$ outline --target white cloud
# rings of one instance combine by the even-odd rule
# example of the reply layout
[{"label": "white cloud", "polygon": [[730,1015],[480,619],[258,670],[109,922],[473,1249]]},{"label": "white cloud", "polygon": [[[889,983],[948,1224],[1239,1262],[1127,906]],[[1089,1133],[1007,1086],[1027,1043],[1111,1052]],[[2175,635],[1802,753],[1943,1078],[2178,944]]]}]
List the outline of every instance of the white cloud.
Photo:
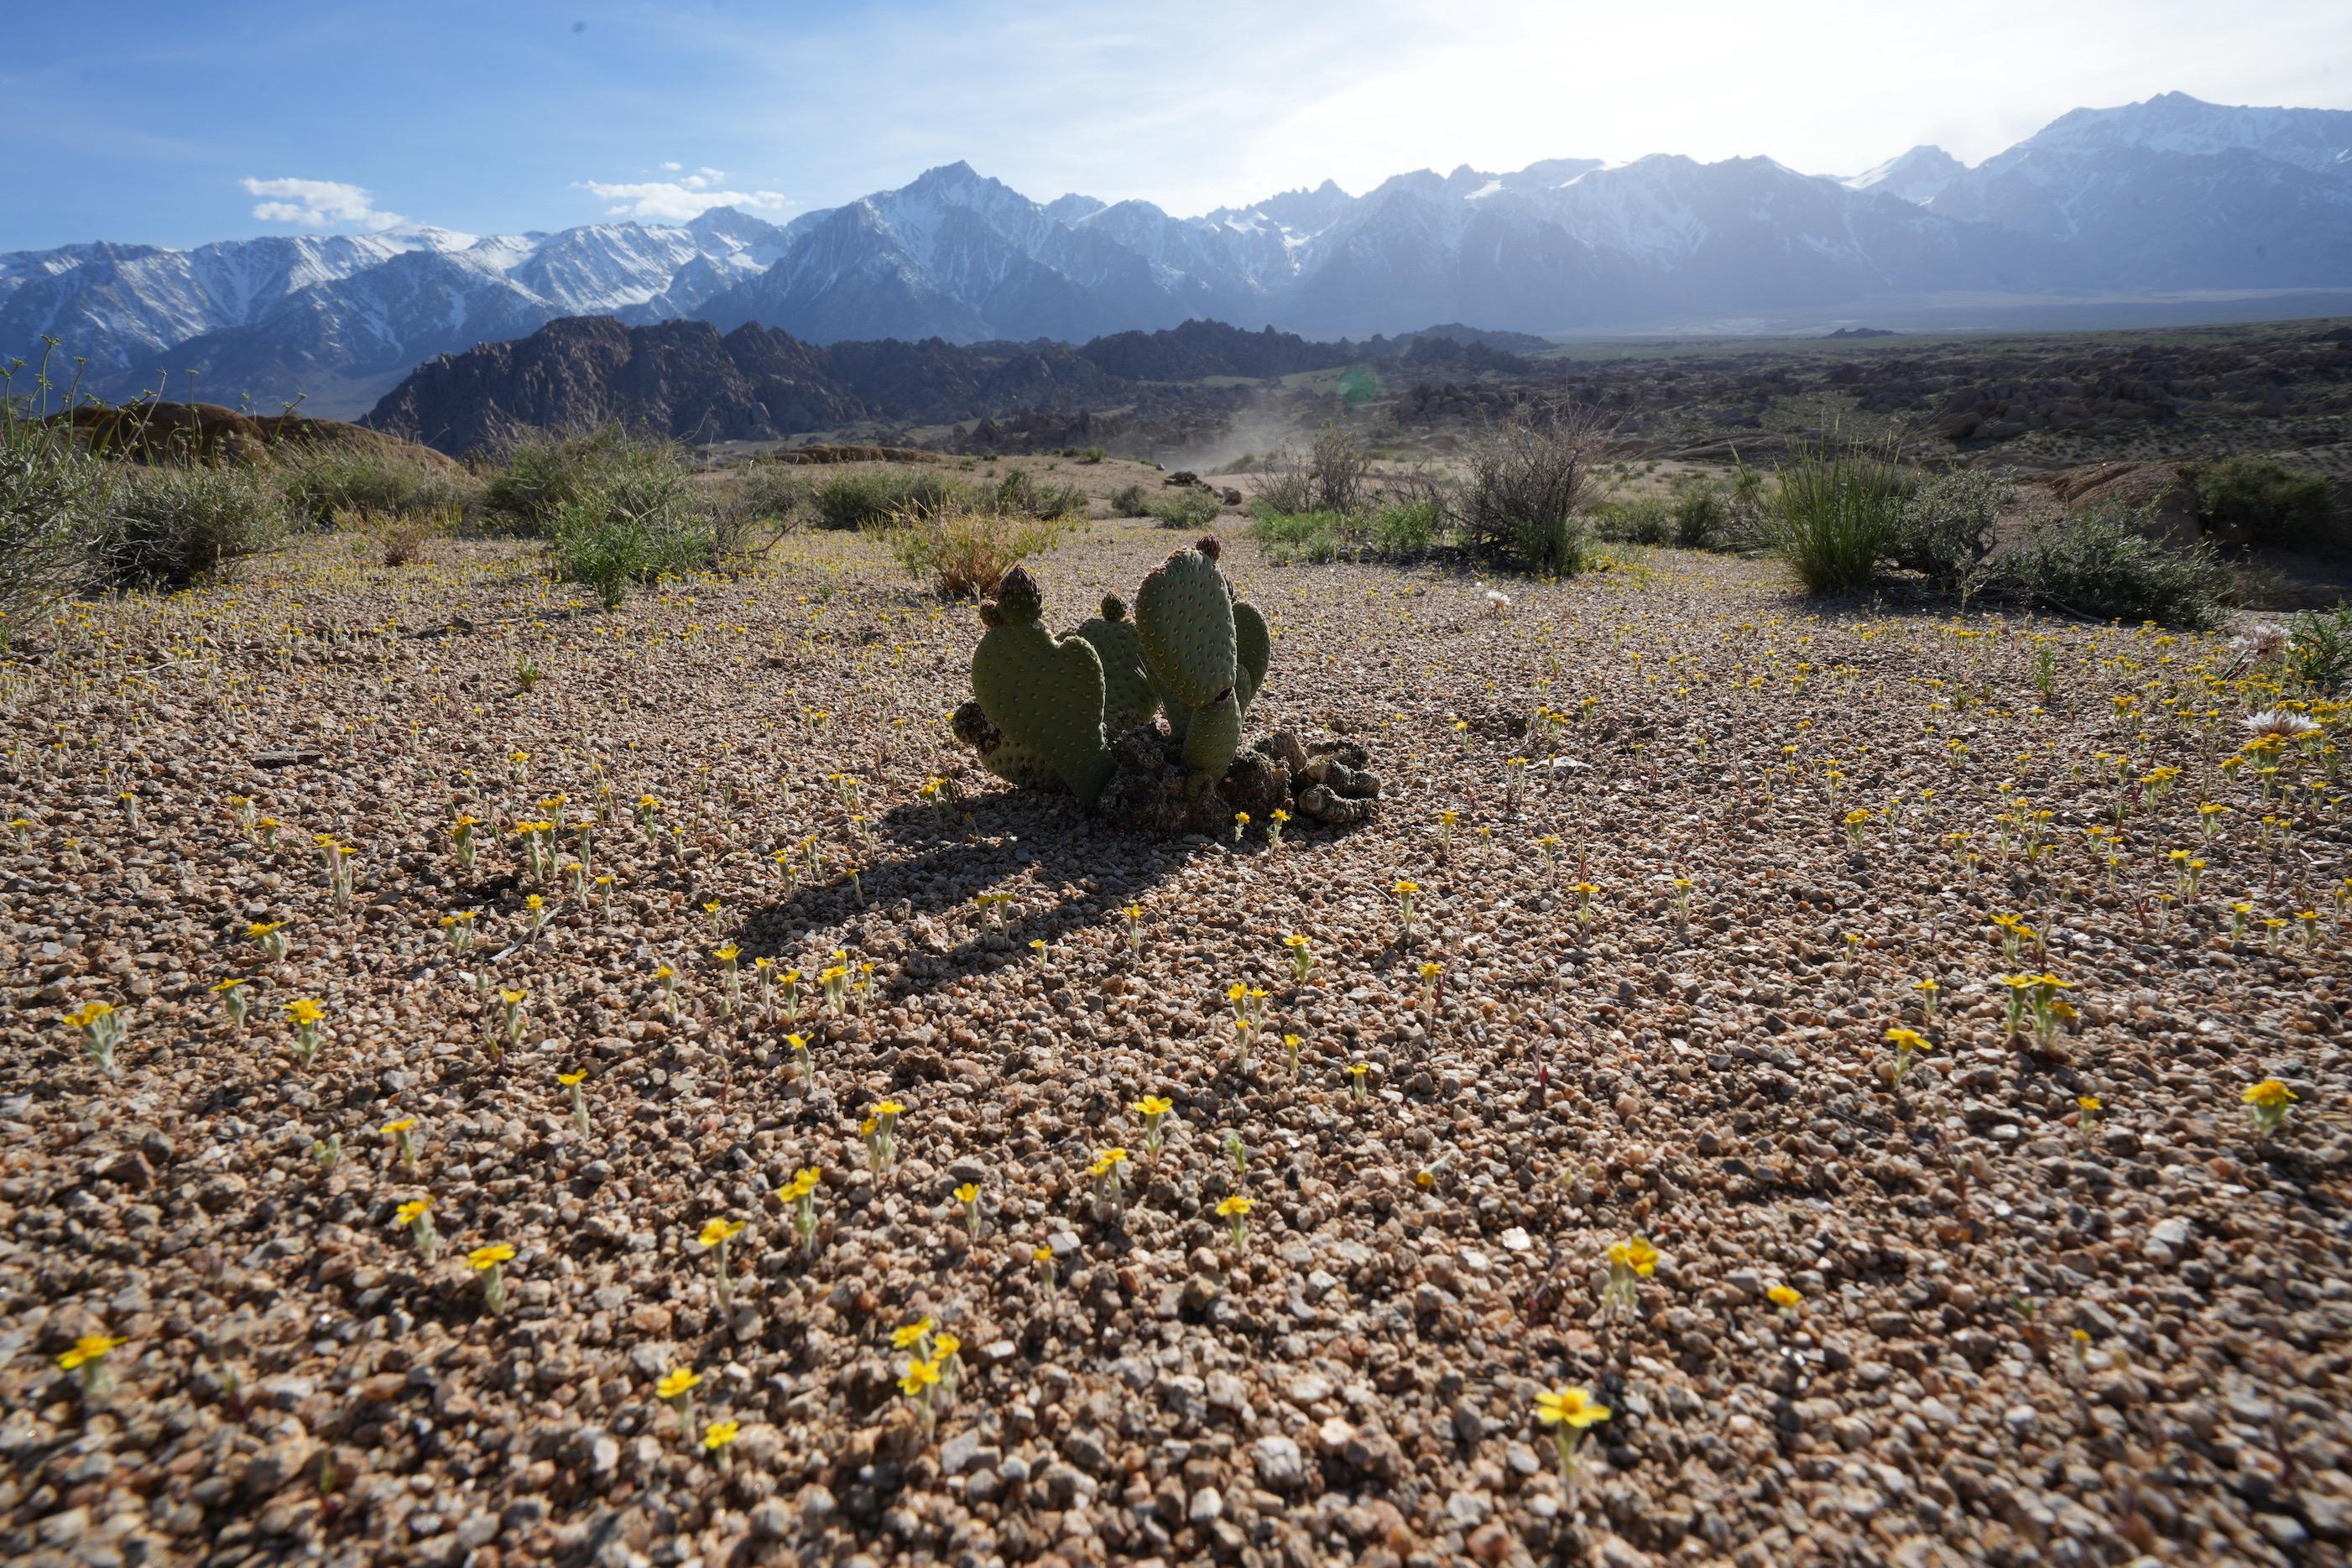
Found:
[{"label": "white cloud", "polygon": [[248,177],[238,182],[248,194],[268,198],[254,206],[252,215],[264,222],[298,224],[317,228],[344,223],[373,231],[388,229],[408,222],[399,214],[375,208],[371,192],[348,183],[286,178],[264,180]]},{"label": "white cloud", "polygon": [[664,181],[612,183],[593,181],[577,182],[575,185],[613,204],[606,210],[613,216],[677,222],[688,221],[710,208],[723,205],[751,208],[782,209],[793,204],[783,193],[767,190],[741,191],[724,189],[725,172],[706,166],[692,173],[679,173],[680,164],[664,162],[660,168],[679,177]]}]

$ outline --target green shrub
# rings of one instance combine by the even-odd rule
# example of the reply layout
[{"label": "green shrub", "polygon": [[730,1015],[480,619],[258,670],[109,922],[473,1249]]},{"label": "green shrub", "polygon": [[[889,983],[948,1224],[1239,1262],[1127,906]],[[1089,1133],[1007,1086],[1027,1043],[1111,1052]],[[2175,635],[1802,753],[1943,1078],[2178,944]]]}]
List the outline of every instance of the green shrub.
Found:
[{"label": "green shrub", "polygon": [[1198,529],[1210,526],[1222,514],[1223,503],[1217,493],[1203,487],[1188,486],[1165,492],[1148,503],[1149,513],[1166,528]]},{"label": "green shrub", "polygon": [[1673,541],[1683,549],[1702,549],[1719,548],[1729,535],[1730,508],[1721,489],[1712,483],[1700,483],[1685,486],[1673,502]]},{"label": "green shrub", "polygon": [[2201,523],[2209,529],[2242,530],[2248,539],[2259,545],[2306,549],[2343,548],[2347,533],[2336,517],[2328,485],[2322,476],[2293,469],[2272,458],[2242,455],[2201,467],[2192,476]]},{"label": "green shrub", "polygon": [[1853,592],[1870,584],[1880,562],[1893,550],[1899,519],[1914,485],[1889,450],[1824,445],[1801,454],[1794,464],[1779,470],[1767,523],[1770,538],[1810,593]]},{"label": "green shrub", "polygon": [[2315,691],[2330,694],[2343,690],[2352,680],[2352,607],[2340,603],[2331,611],[2309,612],[2294,616],[2289,627],[2292,644],[2286,662],[2289,674]]},{"label": "green shrub", "polygon": [[1076,486],[1056,486],[1039,485],[1028,471],[1017,468],[1008,471],[998,484],[994,497],[994,509],[1003,513],[1051,520],[1086,516],[1089,501],[1082,488]]},{"label": "green shrub", "polygon": [[1141,484],[1129,484],[1112,493],[1108,503],[1111,515],[1115,517],[1131,517],[1150,515],[1150,497]]},{"label": "green shrub", "polygon": [[808,487],[800,476],[776,465],[755,465],[744,473],[734,499],[751,517],[789,528],[808,499]]},{"label": "green shrub", "polygon": [[590,491],[562,503],[548,527],[551,561],[560,579],[591,587],[607,610],[622,604],[631,585],[716,565],[716,545],[708,519],[676,496],[666,496],[658,486],[617,484]]},{"label": "green shrub", "polygon": [[1367,527],[1372,553],[1388,559],[1408,559],[1426,555],[1436,544],[1444,525],[1441,507],[1433,500],[1387,505],[1373,513]]},{"label": "green shrub", "polygon": [[60,438],[39,421],[20,416],[0,382],[0,648],[6,647],[12,630],[40,611],[71,595],[85,583],[94,545],[103,528],[114,477],[108,466],[77,443]]},{"label": "green shrub", "polygon": [[1329,511],[1282,512],[1262,503],[1255,508],[1249,532],[1265,549],[1269,559],[1278,565],[1303,561],[1318,564],[1338,559],[1348,520],[1339,513]]},{"label": "green shrub", "polygon": [[477,486],[455,476],[429,471],[399,456],[358,446],[322,443],[304,448],[278,447],[270,469],[292,520],[316,528],[335,527],[364,518],[446,518],[459,516],[477,497]]},{"label": "green shrub", "polygon": [[2152,507],[2137,509],[2109,504],[2042,526],[2001,563],[2006,576],[2031,599],[2093,619],[2154,622],[2195,630],[2210,629],[2223,619],[2226,574],[2211,548],[2200,544],[2184,549],[2163,544],[2145,531],[2156,528]]},{"label": "green shrub", "polygon": [[1591,514],[1593,531],[1601,538],[1647,546],[1662,546],[1674,535],[1674,508],[1664,497],[1652,496],[1601,503],[1593,507]]},{"label": "green shrub", "polygon": [[821,528],[852,530],[887,520],[891,514],[896,492],[890,476],[879,473],[835,475],[817,484],[809,496],[810,507]]},{"label": "green shrub", "polygon": [[289,529],[282,497],[255,470],[242,467],[194,465],[134,468],[114,489],[92,563],[93,585],[100,589],[184,588],[201,580],[226,577],[243,558],[280,545]]},{"label": "green shrub", "polygon": [[817,486],[810,497],[810,506],[820,526],[830,528],[863,528],[886,527],[901,512],[927,516],[970,504],[964,488],[944,474],[922,471],[878,471],[835,476]]},{"label": "green shrub", "polygon": [[1919,572],[1936,586],[1949,590],[1964,589],[1977,579],[1994,545],[1996,521],[2014,501],[2015,489],[2006,478],[1981,471],[1954,470],[1922,480],[1904,507],[1897,522],[1892,553],[1897,565]]},{"label": "green shrub", "polygon": [[559,517],[572,503],[597,493],[618,493],[625,506],[640,503],[647,495],[682,493],[694,472],[682,453],[669,443],[630,436],[614,426],[587,435],[554,438],[523,432],[507,441],[499,452],[497,469],[482,486],[481,507],[508,530],[529,537],[551,537]]}]

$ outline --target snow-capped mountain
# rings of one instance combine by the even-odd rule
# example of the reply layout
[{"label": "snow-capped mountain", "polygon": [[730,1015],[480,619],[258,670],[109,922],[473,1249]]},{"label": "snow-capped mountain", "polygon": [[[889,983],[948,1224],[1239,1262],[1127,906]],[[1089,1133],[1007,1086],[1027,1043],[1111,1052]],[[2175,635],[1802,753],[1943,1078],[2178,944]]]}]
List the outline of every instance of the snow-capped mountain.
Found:
[{"label": "snow-capped mountain", "polygon": [[1331,182],[1186,218],[1144,202],[1066,193],[1043,204],[961,162],[781,226],[722,207],[679,227],[625,223],[485,238],[415,226],[363,235],[230,241],[185,251],[100,243],[0,256],[0,354],[34,354],[45,332],[89,360],[93,390],[112,394],[155,383],[158,369],[197,371],[199,395],[270,402],[305,390],[323,413],[353,409],[417,361],[572,315],[610,315],[634,324],[698,317],[728,329],[757,322],[814,343],[880,339],[1072,340],[1204,319],[1334,337],[1397,332],[1436,319],[1536,332],[1706,320],[1925,294],[2352,287],[2352,111],[2217,107],[2175,92],[2121,108],[2075,110],[1976,168],[1925,145],[1850,179],[1801,174],[1769,159],[1549,159],[1514,172],[1419,170],[1353,196]]},{"label": "snow-capped mountain", "polygon": [[2028,152],[2084,155],[2121,149],[2204,156],[2243,151],[2314,172],[2352,172],[2352,110],[2238,107],[2210,104],[2179,91],[2116,108],[2070,111],[2001,158]]},{"label": "snow-capped mountain", "polygon": [[1848,184],[1885,189],[1958,223],[1986,225],[2053,243],[2069,254],[2084,284],[2116,288],[2230,288],[2340,286],[2352,282],[2352,111],[2219,106],[2175,92],[2116,109],[2072,110],[2031,138],[1970,169],[1930,148],[1916,149]]},{"label": "snow-capped mountain", "polygon": [[715,209],[680,228],[614,223],[560,231],[481,237],[418,225],[353,236],[270,236],[182,249],[101,243],[0,256],[0,353],[35,358],[44,334],[60,340],[60,352],[86,360],[86,386],[100,394],[121,395],[169,380],[177,396],[184,372],[195,371],[198,395],[228,402],[246,395],[261,404],[324,391],[328,413],[356,409],[425,356],[521,332],[564,315],[607,314],[639,322],[677,318],[773,263],[782,251],[782,229],[732,209]]}]

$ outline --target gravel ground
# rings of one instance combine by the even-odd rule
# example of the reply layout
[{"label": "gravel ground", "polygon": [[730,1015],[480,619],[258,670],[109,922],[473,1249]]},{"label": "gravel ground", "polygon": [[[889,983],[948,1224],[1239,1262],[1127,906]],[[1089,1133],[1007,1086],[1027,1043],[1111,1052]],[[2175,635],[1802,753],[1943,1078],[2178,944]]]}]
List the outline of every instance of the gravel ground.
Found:
[{"label": "gravel ground", "polygon": [[[605,615],[491,545],[386,571],[327,539],[228,590],[77,608],[6,668],[0,1041],[0,1551],[13,1563],[2344,1563],[2352,1545],[2343,805],[2322,737],[2263,779],[2238,721],[2270,698],[2220,642],[2123,628],[1805,610],[1763,566],[1659,551],[1565,585],[1508,580],[1506,614],[1468,574],[1371,566],[1273,569],[1234,538],[1226,565],[1276,626],[1275,670],[1251,721],[1362,739],[1387,782],[1382,818],[1350,833],[1147,843],[999,788],[944,733],[979,626],[924,599],[857,538],[798,536],[756,577],[676,585]],[[1071,623],[1181,540],[1140,523],[1099,523],[1040,563],[1052,622]],[[926,1317],[961,1344],[925,1423],[895,1331]],[[2045,1039],[2011,1035],[2005,975],[2050,973],[2074,1012]],[[1566,1387],[1607,1406],[1564,1479],[1536,1396]],[[110,1076],[64,1016],[96,1001],[121,1032]],[[1641,1238],[1659,1256],[1606,1311],[1611,1249]],[[2298,1097],[2266,1140],[2241,1095],[2273,1077]],[[562,823],[538,879],[514,823]],[[814,1169],[807,1250],[780,1187]],[[427,1262],[401,1208],[428,1197],[438,1253]],[[887,1169],[860,1127],[899,1103]],[[349,850],[342,913],[317,835]],[[566,866],[603,800],[585,888]],[[815,977],[840,963],[847,1010],[828,1013]],[[759,977],[800,972],[798,1019]],[[1890,1028],[1923,1039],[1898,1082]],[[1170,1101],[1155,1153],[1136,1105]],[[1407,940],[1395,883],[1420,886]],[[2032,927],[2011,956],[1995,915]],[[477,817],[466,865],[447,827]]]}]

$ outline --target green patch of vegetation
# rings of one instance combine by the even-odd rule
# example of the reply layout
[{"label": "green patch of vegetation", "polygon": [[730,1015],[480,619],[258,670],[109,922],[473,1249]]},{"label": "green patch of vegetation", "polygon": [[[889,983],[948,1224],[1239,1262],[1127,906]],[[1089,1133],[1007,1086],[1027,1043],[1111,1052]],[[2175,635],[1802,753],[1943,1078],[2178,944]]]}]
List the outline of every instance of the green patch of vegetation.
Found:
[{"label": "green patch of vegetation", "polygon": [[1139,483],[1127,485],[1113,492],[1107,502],[1112,516],[1126,517],[1150,516],[1150,496],[1143,486]]},{"label": "green patch of vegetation", "polygon": [[1996,521],[2014,501],[2014,486],[2003,476],[1978,470],[1956,470],[1923,479],[1906,500],[1897,518],[1891,551],[1896,565],[1916,571],[1937,588],[1966,593],[1979,580],[1994,544]]},{"label": "green patch of vegetation", "polygon": [[1385,559],[1399,560],[1416,559],[1428,554],[1439,542],[1444,530],[1443,510],[1434,499],[1388,505],[1372,511],[1366,527],[1370,552]]},{"label": "green patch of vegetation", "polygon": [[2333,695],[2352,684],[2352,605],[2339,603],[2333,610],[2307,612],[2294,618],[2289,626],[2291,644],[2287,658],[2288,673],[2313,691]]},{"label": "green patch of vegetation", "polygon": [[1348,557],[1402,561],[1423,558],[1442,541],[1445,528],[1444,509],[1434,499],[1391,504],[1354,515],[1330,509],[1284,513],[1261,501],[1252,508],[1250,532],[1274,564],[1322,563]]},{"label": "green patch of vegetation", "polygon": [[618,494],[640,506],[648,497],[683,491],[693,472],[684,455],[671,444],[630,436],[614,425],[585,435],[558,437],[519,432],[498,449],[493,470],[483,486],[479,504],[496,529],[530,538],[551,538],[559,518],[572,504],[598,493]]},{"label": "green patch of vegetation", "polygon": [[2210,546],[2173,547],[2148,536],[2155,526],[2151,509],[2112,505],[2089,508],[2068,518],[2043,525],[2001,563],[2005,579],[2030,600],[2095,619],[2151,622],[2194,630],[2210,629],[2223,620],[2227,574]]},{"label": "green patch of vegetation", "polygon": [[1076,485],[1057,486],[1039,484],[1028,471],[1016,468],[1006,473],[996,487],[992,508],[1001,513],[1050,520],[1085,517],[1089,507],[1084,490]]},{"label": "green patch of vegetation", "polygon": [[5,647],[10,629],[75,591],[81,584],[106,514],[112,479],[106,465],[36,419],[21,415],[4,382],[0,382],[0,647]]},{"label": "green patch of vegetation", "polygon": [[1731,504],[1723,488],[1711,480],[1700,480],[1683,484],[1673,500],[1673,540],[1677,547],[1692,549],[1716,549],[1727,547],[1731,538]]},{"label": "green patch of vegetation", "polygon": [[560,504],[547,528],[551,561],[559,579],[589,586],[607,610],[620,606],[632,586],[714,565],[715,541],[705,517],[654,487],[617,484],[575,496]]},{"label": "green patch of vegetation", "polygon": [[1210,527],[1223,511],[1223,503],[1216,492],[1200,487],[1188,486],[1165,492],[1147,503],[1148,513],[1166,528],[1196,529]]},{"label": "green patch of vegetation", "polygon": [[1768,513],[1769,538],[1810,593],[1851,593],[1867,587],[1894,546],[1902,513],[1915,485],[1889,446],[1824,445],[1811,448],[1779,471]]},{"label": "green patch of vegetation", "polygon": [[2209,530],[2231,530],[2258,545],[2293,549],[2341,549],[2352,541],[2334,503],[2328,484],[2322,476],[2295,469],[2267,456],[2236,456],[2200,467],[2192,476],[2201,524]]},{"label": "green patch of vegetation", "polygon": [[809,486],[802,477],[776,465],[758,465],[744,470],[739,486],[730,499],[752,518],[784,529],[793,526],[809,502]]},{"label": "green patch of vegetation", "polygon": [[431,471],[394,455],[357,445],[319,444],[299,451],[279,447],[269,469],[293,520],[318,528],[358,525],[361,521],[396,518],[455,519],[480,498],[481,486],[462,477]]},{"label": "green patch of vegetation", "polygon": [[1653,495],[1602,502],[1593,507],[1591,514],[1593,533],[1602,539],[1654,547],[1664,545],[1675,536],[1675,511],[1672,503],[1663,496]]},{"label": "green patch of vegetation", "polygon": [[1261,502],[1253,511],[1250,535],[1263,546],[1269,559],[1276,564],[1323,564],[1338,559],[1341,552],[1343,536],[1349,525],[1345,515],[1333,511],[1285,512]]},{"label": "green patch of vegetation", "polygon": [[929,515],[971,503],[965,488],[945,476],[919,470],[871,472],[838,475],[817,485],[808,500],[819,526],[830,528],[865,528],[885,524],[902,512]]}]

